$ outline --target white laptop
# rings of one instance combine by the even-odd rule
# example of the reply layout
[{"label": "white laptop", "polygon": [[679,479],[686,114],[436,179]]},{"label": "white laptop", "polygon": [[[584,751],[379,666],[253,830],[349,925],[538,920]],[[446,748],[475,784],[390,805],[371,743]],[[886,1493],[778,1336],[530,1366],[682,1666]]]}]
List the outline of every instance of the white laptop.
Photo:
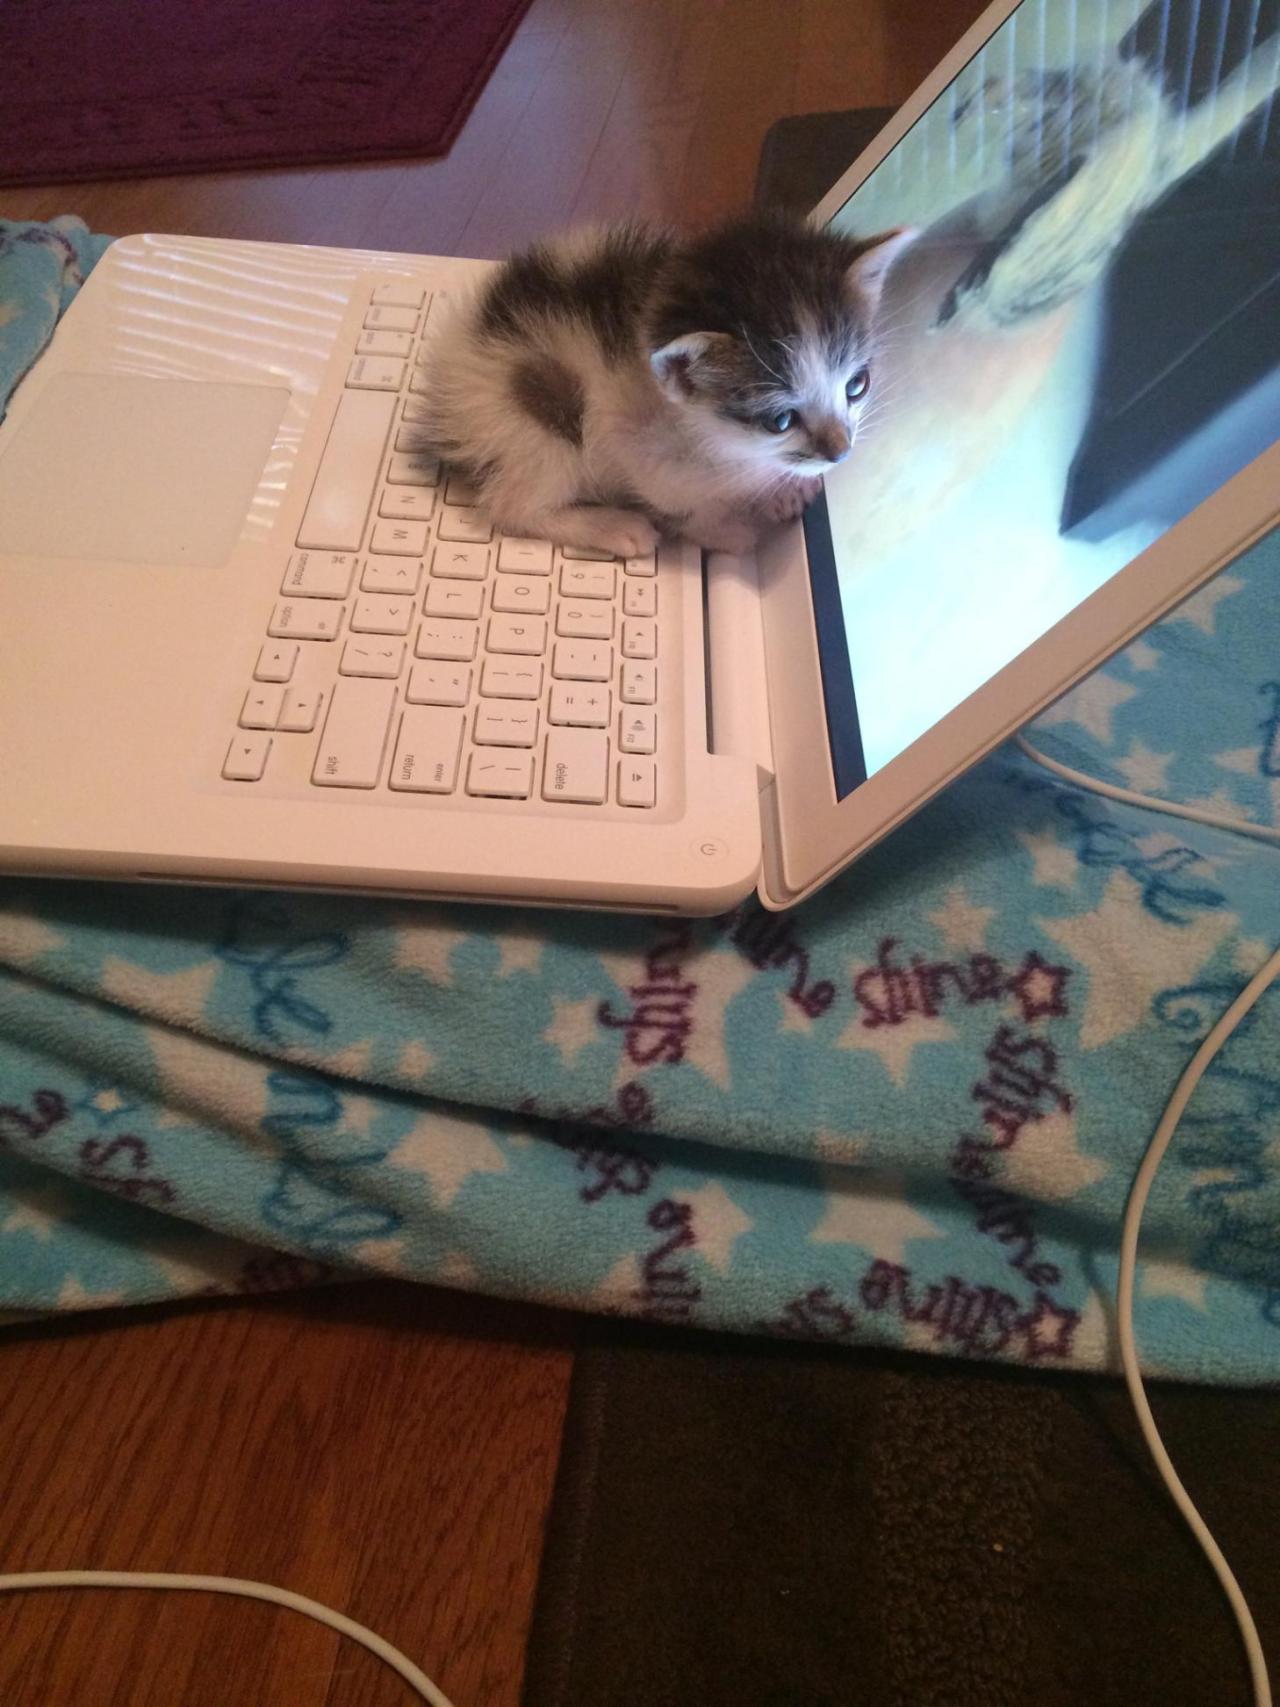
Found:
[{"label": "white laptop", "polygon": [[[8,872],[319,889],[695,913],[719,911],[754,890],[774,909],[808,895],[1280,520],[1280,314],[1259,318],[1245,260],[1257,257],[1255,194],[1278,43],[1224,34],[1210,87],[1173,62],[1198,52],[1199,0],[999,0],[823,201],[817,217],[865,233],[907,223],[919,233],[894,264],[883,302],[875,411],[804,521],[777,528],[746,561],[673,545],[626,563],[494,534],[462,485],[407,452],[422,390],[415,359],[425,328],[485,272],[477,261],[146,235],[118,240],[94,272],[0,424],[0,868]],[[1061,262],[1037,222],[1095,219],[1102,186],[1138,181],[1176,130],[1188,142],[1168,184],[1109,212]]]}]

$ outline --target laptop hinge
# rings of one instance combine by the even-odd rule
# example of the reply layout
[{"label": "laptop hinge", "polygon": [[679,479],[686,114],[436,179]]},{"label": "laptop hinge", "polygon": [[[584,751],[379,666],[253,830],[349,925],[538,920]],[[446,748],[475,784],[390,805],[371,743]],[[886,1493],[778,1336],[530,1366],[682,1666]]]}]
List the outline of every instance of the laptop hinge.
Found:
[{"label": "laptop hinge", "polygon": [[708,553],[705,560],[706,620],[708,675],[708,746],[712,753],[751,758],[756,764],[762,789],[774,777],[761,598],[755,557]]}]

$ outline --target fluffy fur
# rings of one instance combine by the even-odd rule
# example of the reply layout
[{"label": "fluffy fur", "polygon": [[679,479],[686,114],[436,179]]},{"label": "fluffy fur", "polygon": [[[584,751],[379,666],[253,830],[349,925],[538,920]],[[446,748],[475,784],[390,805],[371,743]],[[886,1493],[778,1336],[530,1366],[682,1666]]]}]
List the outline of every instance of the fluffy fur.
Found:
[{"label": "fluffy fur", "polygon": [[881,283],[906,233],[859,241],[778,214],[737,220],[686,242],[636,224],[574,234],[515,254],[444,324],[427,353],[429,434],[441,456],[466,470],[499,528],[626,556],[651,550],[658,534],[681,534],[708,548],[745,551],[764,522],[799,513],[825,472],[847,454],[875,380],[872,328]]}]

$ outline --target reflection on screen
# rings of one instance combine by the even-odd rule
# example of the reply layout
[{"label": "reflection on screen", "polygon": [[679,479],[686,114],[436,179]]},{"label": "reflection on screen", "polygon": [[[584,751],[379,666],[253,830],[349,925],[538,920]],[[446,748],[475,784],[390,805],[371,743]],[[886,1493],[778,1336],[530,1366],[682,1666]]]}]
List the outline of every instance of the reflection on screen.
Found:
[{"label": "reflection on screen", "polygon": [[854,449],[806,520],[837,796],[877,771],[1280,436],[1280,0],[1025,0],[832,220],[860,236],[904,225],[916,232],[889,274],[877,322],[871,398]]}]

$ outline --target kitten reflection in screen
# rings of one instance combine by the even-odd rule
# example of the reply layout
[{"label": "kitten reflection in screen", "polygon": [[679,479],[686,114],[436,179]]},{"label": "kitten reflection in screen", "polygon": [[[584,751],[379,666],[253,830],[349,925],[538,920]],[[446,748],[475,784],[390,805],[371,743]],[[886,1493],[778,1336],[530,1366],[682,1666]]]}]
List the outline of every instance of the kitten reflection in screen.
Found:
[{"label": "kitten reflection in screen", "polygon": [[658,536],[682,535],[709,549],[747,551],[762,525],[799,514],[827,472],[847,455],[876,384],[873,323],[881,286],[894,257],[914,233],[898,231],[859,241],[777,213],[747,216],[686,241],[634,224],[582,232],[535,246],[506,260],[475,296],[446,318],[426,355],[429,417],[423,437],[477,487],[481,506],[503,531],[630,557],[651,551]]}]

